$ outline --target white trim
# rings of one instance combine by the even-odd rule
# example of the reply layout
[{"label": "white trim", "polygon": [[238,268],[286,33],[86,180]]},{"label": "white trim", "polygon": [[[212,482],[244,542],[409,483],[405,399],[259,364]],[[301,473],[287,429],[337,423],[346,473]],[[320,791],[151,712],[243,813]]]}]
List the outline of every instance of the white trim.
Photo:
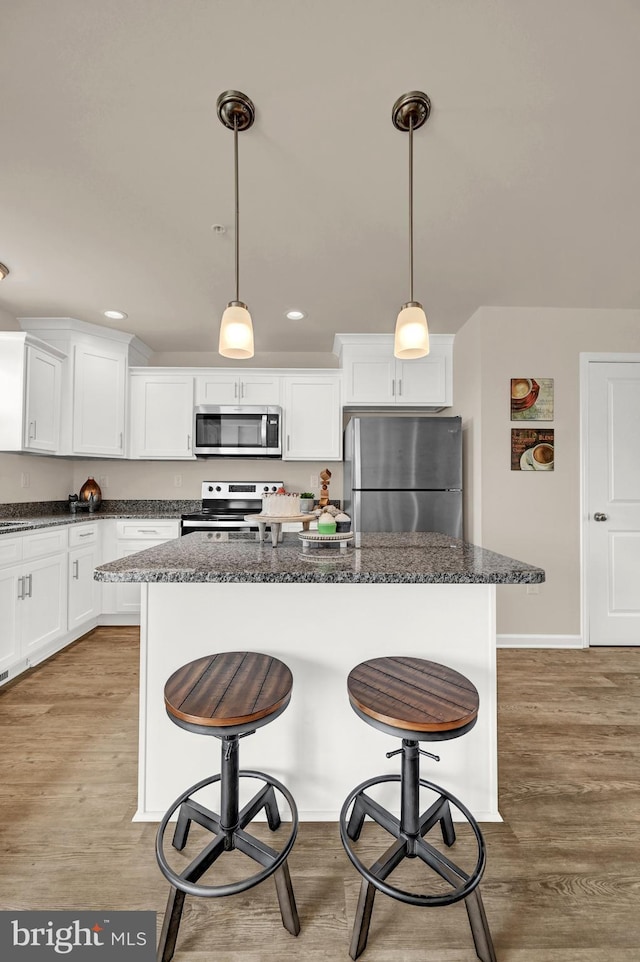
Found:
[{"label": "white trim", "polygon": [[529,634],[500,634],[495,637],[498,648],[584,648],[582,635],[561,635],[543,634],[539,635]]},{"label": "white trim", "polygon": [[580,438],[580,557],[581,631],[584,648],[590,646],[587,580],[589,557],[589,527],[588,507],[589,503],[588,472],[589,455],[588,444],[588,421],[589,377],[590,363],[626,363],[631,362],[640,363],[640,353],[607,352],[603,353],[581,352],[579,356]]}]

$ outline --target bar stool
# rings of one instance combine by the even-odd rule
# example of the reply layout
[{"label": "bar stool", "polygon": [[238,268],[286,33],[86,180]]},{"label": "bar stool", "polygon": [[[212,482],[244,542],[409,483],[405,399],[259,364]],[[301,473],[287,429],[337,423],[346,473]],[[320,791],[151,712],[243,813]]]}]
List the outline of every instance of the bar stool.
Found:
[{"label": "bar stool", "polygon": [[[341,809],[340,826],[341,839],[349,859],[363,877],[350,948],[350,957],[356,960],[366,946],[376,890],[405,903],[425,907],[441,906],[464,900],[478,958],[485,962],[496,962],[495,952],[478,885],[485,867],[485,845],[479,826],[470,811],[447,790],[420,778],[419,755],[425,755],[437,761],[439,757],[419,748],[419,742],[452,739],[466,734],[476,724],[479,702],[478,691],[467,678],[446,666],[413,657],[383,657],[364,662],[351,671],[347,685],[351,707],[361,719],[378,730],[402,739],[402,748],[387,753],[387,758],[401,753],[401,774],[379,776],[363,782],[350,793]],[[455,805],[471,828],[477,853],[474,867],[469,871],[459,867],[424,837],[439,824],[444,844],[449,847],[457,841],[449,802]],[[409,892],[391,885],[386,880],[403,859],[419,857],[447,886],[446,890],[428,894]],[[367,815],[396,839],[370,867],[364,866],[351,844],[358,840]],[[377,783],[400,782],[400,820],[369,796],[366,790]],[[436,800],[421,815],[419,804],[420,785],[437,794]]]},{"label": "bar stool", "polygon": [[[178,797],[161,821],[156,840],[156,856],[160,869],[171,886],[157,953],[158,962],[169,962],[173,957],[186,895],[221,897],[244,892],[273,874],[284,927],[293,935],[298,935],[300,926],[287,860],[297,834],[298,816],[294,799],[286,787],[270,775],[257,771],[239,769],[238,740],[274,720],[286,709],[291,697],[292,676],[288,667],[278,659],[259,653],[241,651],[220,653],[195,660],[181,667],[167,681],[164,692],[166,710],[171,722],[188,731],[221,739],[221,772],[193,785]],[[196,883],[221,854],[238,849],[263,867],[260,871],[240,881],[208,886]],[[174,849],[182,850],[187,842],[191,823],[195,822],[213,834],[213,838],[180,874],[171,868],[164,853],[164,836],[169,820],[180,809],[172,841]],[[275,789],[285,798],[291,812],[292,829],[282,849],[277,851],[245,831],[246,826],[264,808],[269,829],[276,831],[281,824]],[[220,781],[220,815],[190,797],[198,790]],[[239,778],[257,779],[265,783],[248,803],[239,809]]]}]

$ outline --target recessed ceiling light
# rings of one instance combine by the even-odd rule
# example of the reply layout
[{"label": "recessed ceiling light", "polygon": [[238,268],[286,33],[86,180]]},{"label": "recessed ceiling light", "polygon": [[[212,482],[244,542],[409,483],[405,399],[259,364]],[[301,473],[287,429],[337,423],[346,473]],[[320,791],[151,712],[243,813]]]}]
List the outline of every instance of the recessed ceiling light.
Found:
[{"label": "recessed ceiling light", "polygon": [[211,225],[211,229],[214,233],[218,234],[222,234],[226,233],[226,228],[224,225],[216,223],[216,224]]},{"label": "recessed ceiling light", "polygon": [[286,317],[291,320],[302,320],[307,316],[305,312],[298,310],[291,310],[286,313]]},{"label": "recessed ceiling light", "polygon": [[4,279],[10,273],[9,268],[4,265],[5,264],[0,263],[0,281]]},{"label": "recessed ceiling light", "polygon": [[126,319],[128,316],[127,314],[121,311],[113,310],[107,310],[103,311],[104,316],[105,316],[111,319],[122,320]]}]

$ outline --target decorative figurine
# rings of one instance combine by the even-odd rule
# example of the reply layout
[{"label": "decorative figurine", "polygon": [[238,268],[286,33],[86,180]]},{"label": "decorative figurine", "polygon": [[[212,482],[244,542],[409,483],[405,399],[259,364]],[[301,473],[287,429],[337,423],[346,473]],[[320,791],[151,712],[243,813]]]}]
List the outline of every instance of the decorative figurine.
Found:
[{"label": "decorative figurine", "polygon": [[332,474],[329,469],[324,469],[319,475],[322,482],[321,487],[320,496],[318,504],[321,508],[329,504],[329,495],[328,488]]}]

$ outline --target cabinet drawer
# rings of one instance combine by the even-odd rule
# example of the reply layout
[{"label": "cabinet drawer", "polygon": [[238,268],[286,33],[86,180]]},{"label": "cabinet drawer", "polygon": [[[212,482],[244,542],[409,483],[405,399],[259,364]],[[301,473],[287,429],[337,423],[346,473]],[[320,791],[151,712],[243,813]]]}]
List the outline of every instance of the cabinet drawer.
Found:
[{"label": "cabinet drawer", "polygon": [[178,537],[179,522],[177,520],[163,521],[151,519],[147,521],[121,521],[117,522],[117,536],[118,540],[125,539],[141,539],[145,540],[154,539],[164,539],[169,540]]},{"label": "cabinet drawer", "polygon": [[23,558],[25,561],[41,557],[58,552],[67,550],[68,541],[67,526],[59,526],[61,527],[49,528],[40,530],[34,533],[23,536]]},{"label": "cabinet drawer", "polygon": [[85,545],[89,545],[93,544],[97,541],[98,531],[98,522],[89,524],[77,524],[69,526],[69,548]]},{"label": "cabinet drawer", "polygon": [[22,537],[0,537],[0,566],[9,565],[22,560]]}]

